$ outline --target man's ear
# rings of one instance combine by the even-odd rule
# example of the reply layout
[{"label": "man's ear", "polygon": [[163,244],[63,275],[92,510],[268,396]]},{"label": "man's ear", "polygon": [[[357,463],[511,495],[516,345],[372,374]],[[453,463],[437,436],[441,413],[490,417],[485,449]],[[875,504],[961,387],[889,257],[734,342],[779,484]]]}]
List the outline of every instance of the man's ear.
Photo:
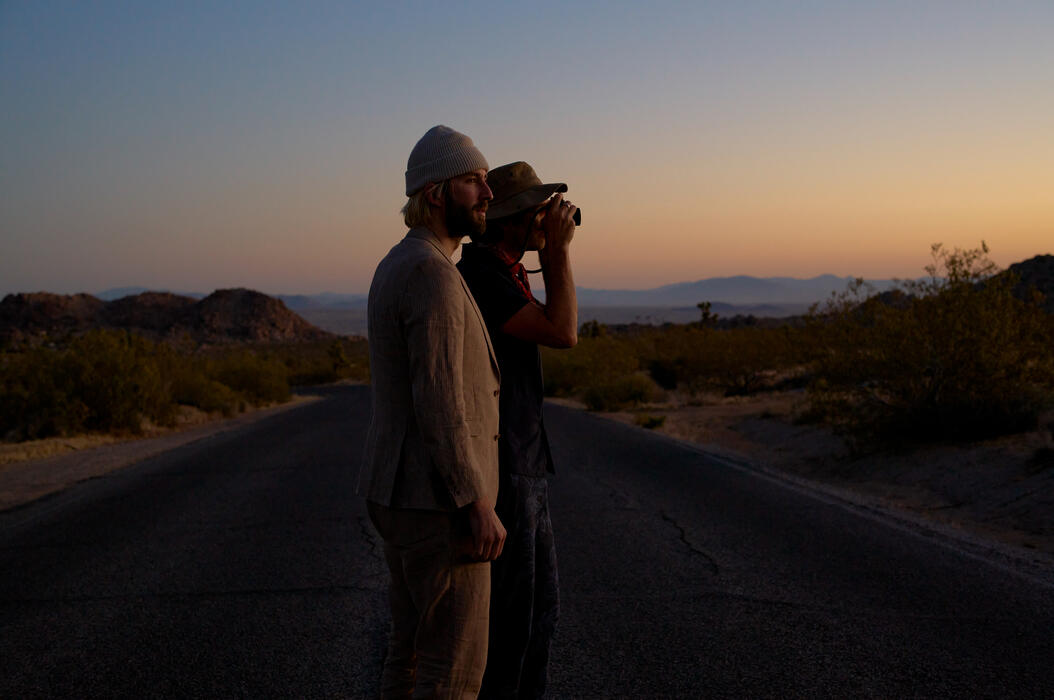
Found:
[{"label": "man's ear", "polygon": [[438,196],[437,189],[437,183],[430,183],[425,186],[425,198],[427,203],[432,206],[437,208],[441,208],[443,204],[442,198]]}]

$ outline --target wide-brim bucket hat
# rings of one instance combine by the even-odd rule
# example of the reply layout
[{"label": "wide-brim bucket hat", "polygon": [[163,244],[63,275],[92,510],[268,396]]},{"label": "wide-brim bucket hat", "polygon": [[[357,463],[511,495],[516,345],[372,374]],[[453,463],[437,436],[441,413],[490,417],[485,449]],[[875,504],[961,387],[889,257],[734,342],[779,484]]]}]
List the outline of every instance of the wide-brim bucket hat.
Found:
[{"label": "wide-brim bucket hat", "polygon": [[487,183],[494,195],[488,207],[487,220],[498,219],[517,214],[537,206],[544,202],[557,192],[566,192],[568,188],[565,183],[543,183],[529,164],[523,161],[519,161],[498,167],[488,172]]}]

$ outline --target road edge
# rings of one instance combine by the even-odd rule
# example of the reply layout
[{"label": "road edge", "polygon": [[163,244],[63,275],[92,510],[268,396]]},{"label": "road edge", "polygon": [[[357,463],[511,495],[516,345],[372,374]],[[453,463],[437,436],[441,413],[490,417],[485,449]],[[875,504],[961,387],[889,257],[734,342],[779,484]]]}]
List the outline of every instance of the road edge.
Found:
[{"label": "road edge", "polygon": [[303,394],[286,403],[254,410],[231,417],[152,437],[135,439],[93,447],[55,456],[9,464],[0,474],[0,514],[9,513],[28,507],[41,500],[52,497],[82,482],[107,475],[178,448],[250,425],[277,414],[311,405],[322,399],[319,395]]},{"label": "road edge", "polygon": [[743,456],[717,446],[685,440],[566,405],[550,403],[554,406],[584,413],[596,419],[610,422],[697,453],[721,465],[782,486],[798,493],[844,509],[884,525],[940,545],[945,548],[1034,583],[1054,590],[1054,556],[993,539],[927,518],[919,514],[895,508],[871,496],[846,488],[810,479],[750,460]]}]

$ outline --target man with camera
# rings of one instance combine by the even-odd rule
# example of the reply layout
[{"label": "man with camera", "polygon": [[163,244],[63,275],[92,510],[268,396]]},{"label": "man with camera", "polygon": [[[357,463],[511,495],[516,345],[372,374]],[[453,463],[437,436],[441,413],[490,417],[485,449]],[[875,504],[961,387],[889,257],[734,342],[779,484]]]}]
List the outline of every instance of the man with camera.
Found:
[{"label": "man with camera", "polygon": [[[499,459],[500,477],[497,512],[508,533],[502,556],[493,562],[488,660],[480,697],[487,698],[544,697],[548,678],[549,650],[558,615],[558,579],[552,527],[548,507],[548,478],[554,470],[542,414],[543,392],[539,345],[567,349],[577,343],[577,306],[569,249],[579,217],[577,207],[561,197],[568,187],[564,183],[543,184],[529,164],[517,162],[491,170],[487,180],[495,196],[488,207],[486,233],[472,235],[473,243],[464,246],[458,267],[476,299],[490,332],[501,374]],[[538,250],[547,295],[544,305],[534,298],[521,258],[527,250]]]},{"label": "man with camera", "polygon": [[407,203],[402,212],[409,231],[378,265],[368,296],[368,323],[372,404],[358,492],[366,497],[369,515],[384,542],[384,553],[391,575],[389,598],[393,620],[382,679],[381,697],[474,697],[479,690],[487,654],[490,562],[501,553],[506,533],[494,510],[498,487],[498,366],[483,319],[451,257],[466,233],[482,234],[486,226],[485,212],[492,194],[487,184],[487,163],[470,138],[445,126],[435,126],[422,137],[411,152],[405,174]]}]

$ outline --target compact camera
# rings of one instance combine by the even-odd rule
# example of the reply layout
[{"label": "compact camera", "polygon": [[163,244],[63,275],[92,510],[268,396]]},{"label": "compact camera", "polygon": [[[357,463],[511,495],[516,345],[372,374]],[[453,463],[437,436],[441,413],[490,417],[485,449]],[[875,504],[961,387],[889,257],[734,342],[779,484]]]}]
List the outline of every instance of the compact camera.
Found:
[{"label": "compact camera", "polygon": [[[577,208],[572,218],[575,225],[580,227],[581,223],[581,208]],[[551,199],[546,202],[551,200]]]}]

